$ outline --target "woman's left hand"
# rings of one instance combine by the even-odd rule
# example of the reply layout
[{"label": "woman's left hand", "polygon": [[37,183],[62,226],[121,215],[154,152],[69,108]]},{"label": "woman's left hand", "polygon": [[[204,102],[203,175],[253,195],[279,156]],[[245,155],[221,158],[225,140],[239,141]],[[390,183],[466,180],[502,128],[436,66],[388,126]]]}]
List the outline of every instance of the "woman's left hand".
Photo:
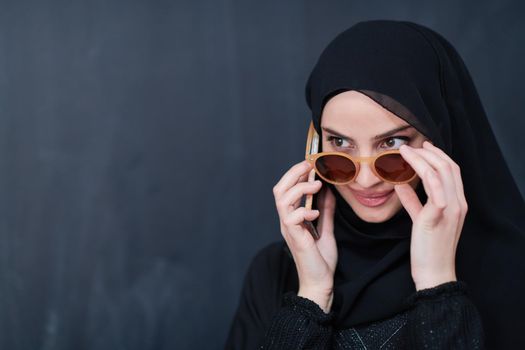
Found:
[{"label": "woman's left hand", "polygon": [[409,184],[395,185],[395,190],[402,204],[412,219],[413,224],[411,238],[411,273],[417,290],[433,287],[449,281],[456,281],[455,264],[455,258],[456,250],[468,208],[464,193],[459,166],[444,152],[427,141],[425,141],[422,148],[415,148],[405,145],[400,147],[401,154],[416,172],[421,179],[428,199],[425,205],[423,206],[414,190]]}]

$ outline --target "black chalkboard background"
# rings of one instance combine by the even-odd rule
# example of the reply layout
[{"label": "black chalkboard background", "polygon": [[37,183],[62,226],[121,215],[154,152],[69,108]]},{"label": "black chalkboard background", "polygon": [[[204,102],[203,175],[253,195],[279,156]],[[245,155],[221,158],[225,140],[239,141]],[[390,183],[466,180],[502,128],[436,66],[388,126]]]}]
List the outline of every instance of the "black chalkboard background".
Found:
[{"label": "black chalkboard background", "polygon": [[525,189],[525,168],[521,141],[525,131],[523,113],[525,66],[525,12],[521,1],[442,1],[425,4],[419,1],[188,1],[91,0],[77,1],[0,1],[0,176],[1,180],[0,263],[0,349],[76,349],[221,349],[237,303],[243,275],[256,250],[281,237],[271,188],[288,168],[302,159],[309,116],[303,89],[308,74],[322,49],[335,35],[360,20],[384,18],[413,20],[439,31],[455,45],[469,67],[499,141],[523,193]]}]

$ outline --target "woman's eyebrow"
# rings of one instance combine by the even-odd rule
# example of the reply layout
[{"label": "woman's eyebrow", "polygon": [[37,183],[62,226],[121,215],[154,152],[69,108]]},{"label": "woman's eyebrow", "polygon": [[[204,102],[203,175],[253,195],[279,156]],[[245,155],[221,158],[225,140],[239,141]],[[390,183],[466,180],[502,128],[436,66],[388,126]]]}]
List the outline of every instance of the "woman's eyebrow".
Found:
[{"label": "woman's eyebrow", "polygon": [[[399,127],[383,133],[375,136],[374,135],[373,140],[377,140],[385,138],[394,134],[398,132],[409,128],[413,128],[413,126],[411,125],[406,125]],[[322,127],[323,130],[332,134],[338,137],[345,139],[345,140],[354,142],[354,141],[351,137],[343,135],[342,134],[331,129],[327,127]]]}]

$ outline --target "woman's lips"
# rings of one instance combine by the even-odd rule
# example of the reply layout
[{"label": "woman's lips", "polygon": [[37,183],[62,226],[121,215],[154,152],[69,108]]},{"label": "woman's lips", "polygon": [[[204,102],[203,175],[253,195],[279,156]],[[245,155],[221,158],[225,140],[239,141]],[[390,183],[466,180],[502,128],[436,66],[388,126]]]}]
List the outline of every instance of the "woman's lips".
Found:
[{"label": "woman's lips", "polygon": [[369,197],[367,197],[362,195],[352,190],[352,192],[357,200],[364,206],[373,207],[379,206],[386,202],[393,194],[395,190],[392,190],[386,194],[378,196],[371,193]]}]

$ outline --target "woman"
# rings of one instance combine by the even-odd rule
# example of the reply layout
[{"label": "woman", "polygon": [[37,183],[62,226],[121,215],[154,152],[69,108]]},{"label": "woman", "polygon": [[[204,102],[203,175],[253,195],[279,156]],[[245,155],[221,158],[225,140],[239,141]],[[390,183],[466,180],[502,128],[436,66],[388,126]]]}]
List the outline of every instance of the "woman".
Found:
[{"label": "woman", "polygon": [[[287,171],[273,189],[284,241],[271,244],[258,253],[247,272],[239,306],[226,344],[227,349],[355,349],[420,349],[510,349],[525,348],[525,338],[519,333],[524,327],[525,258],[524,202],[503,158],[470,76],[461,58],[449,42],[429,28],[410,22],[379,20],[358,23],[337,36],[322,53],[307,82],[306,99],[312,113],[312,122],[322,141],[321,152],[340,152],[357,159],[395,150],[417,175],[401,183],[392,182],[370,163],[362,162],[358,172],[344,181],[306,181],[312,166],[307,160],[297,164]],[[301,196],[317,193],[317,210],[308,210],[300,205]],[[320,239],[314,239],[303,224],[304,220],[317,222]],[[327,175],[317,166],[318,176]]]}]

